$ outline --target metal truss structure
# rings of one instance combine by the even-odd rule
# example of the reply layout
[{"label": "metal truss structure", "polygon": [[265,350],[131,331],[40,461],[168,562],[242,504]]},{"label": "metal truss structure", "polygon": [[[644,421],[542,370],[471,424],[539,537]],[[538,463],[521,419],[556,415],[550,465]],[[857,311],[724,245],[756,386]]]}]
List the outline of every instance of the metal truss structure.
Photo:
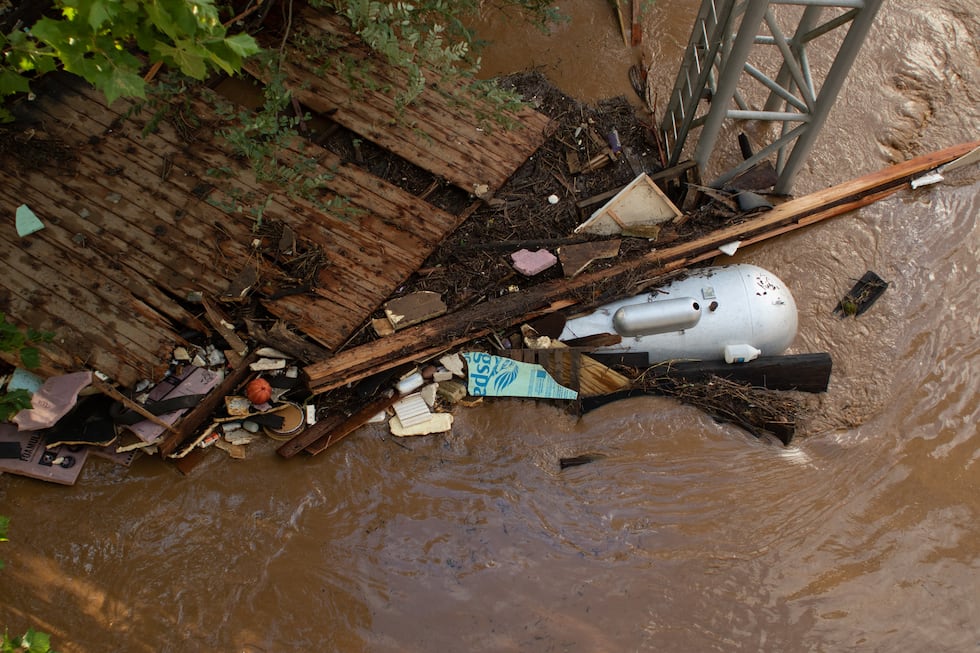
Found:
[{"label": "metal truss structure", "polygon": [[[693,157],[703,173],[726,121],[757,121],[774,123],[779,136],[709,184],[718,187],[776,153],[777,180],[774,190],[778,193],[788,193],[835,101],[847,75],[871,27],[882,0],[703,0],[661,126],[671,166],[679,163],[690,131],[701,127]],[[821,83],[816,83],[806,48],[820,36],[838,34],[839,47]],[[758,93],[758,87],[750,88],[753,82],[761,85],[762,95],[753,109],[746,99],[748,92]],[[786,19],[796,24],[786,29]],[[845,27],[847,33],[840,39],[839,35]],[[770,69],[769,75],[759,67]]]}]

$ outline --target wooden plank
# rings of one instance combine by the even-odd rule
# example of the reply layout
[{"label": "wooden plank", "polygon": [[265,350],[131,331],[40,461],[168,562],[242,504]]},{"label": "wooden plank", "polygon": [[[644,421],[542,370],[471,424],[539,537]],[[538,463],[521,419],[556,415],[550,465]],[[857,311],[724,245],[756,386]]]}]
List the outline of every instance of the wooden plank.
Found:
[{"label": "wooden plank", "polygon": [[[340,77],[339,62],[330,62],[335,74],[319,75],[314,67],[299,61],[287,71],[299,99],[305,105],[308,101],[321,103],[324,109],[308,104],[320,112],[330,111],[331,120],[366,136],[389,139],[390,149],[401,154],[403,149],[413,155],[402,157],[418,164],[422,161],[437,161],[437,167],[422,166],[434,173],[441,174],[448,165],[449,178],[468,174],[465,168],[466,152],[478,164],[491,169],[496,177],[512,166],[517,155],[511,152],[518,148],[513,140],[503,140],[501,134],[510,133],[501,126],[493,132],[499,139],[490,140],[488,133],[479,128],[477,119],[468,117],[460,106],[450,107],[438,100],[442,97],[434,91],[427,90],[405,107],[399,107],[396,98],[401,89],[375,90],[368,86],[371,82],[360,72],[351,73],[366,87],[352,93],[349,83]],[[372,75],[382,78],[398,73],[398,69],[376,65]]]},{"label": "wooden plank", "polygon": [[[42,331],[49,331],[56,334],[56,340],[50,347],[41,349],[45,352],[54,347],[64,353],[57,355],[57,362],[62,371],[84,368],[102,371],[120,383],[133,383],[163,369],[152,370],[146,363],[144,351],[140,357],[136,348],[130,350],[114,340],[112,335],[100,321],[91,324],[88,316],[76,310],[72,301],[51,297],[48,291],[40,287],[29,277],[24,277],[16,270],[8,267],[0,260],[0,268],[3,272],[5,295],[4,299],[5,311],[16,316],[25,324]],[[50,369],[50,363],[45,362],[44,369]]]},{"label": "wooden plank", "polygon": [[[371,89],[371,81],[361,78],[364,88],[351,93],[351,85],[345,74],[358,78],[361,74],[357,71],[330,70],[324,63],[308,60],[301,52],[293,52],[286,70],[288,82],[301,102],[321,113],[331,112],[331,119],[418,165],[444,177],[470,193],[478,184],[487,184],[491,191],[497,189],[540,145],[546,136],[549,120],[541,114],[527,110],[513,116],[519,128],[509,131],[495,128],[492,133],[480,129],[479,109],[468,108],[458,101],[451,103],[439,92],[428,88],[411,104],[403,108],[398,107],[393,97],[407,87],[403,76],[389,66],[382,65],[373,54],[360,50],[358,59],[374,61],[374,74],[391,84],[391,88]],[[303,14],[307,22],[333,34],[343,34],[348,43],[353,43],[353,37],[338,17],[330,18],[312,9]],[[494,111],[489,104],[468,94],[468,100],[488,114]],[[257,64],[246,63],[249,72],[260,79],[269,77]],[[339,54],[330,65],[340,66]],[[349,50],[356,51],[358,46],[348,45]]]},{"label": "wooden plank", "polygon": [[[694,261],[712,257],[718,246],[737,240],[761,239],[768,233],[797,225],[802,218],[826,219],[865,205],[904,186],[915,176],[956,158],[980,145],[980,141],[958,145],[925,155],[785,203],[771,211],[737,225],[721,229],[695,241],[648,254],[615,267],[581,275],[575,279],[547,282],[518,295],[509,295],[405,330],[383,339],[341,352],[333,357],[306,367],[305,372],[314,393],[323,392],[369,375],[428,355],[484,335],[492,329],[499,329],[577,304],[569,292],[596,284],[612,284],[618,279],[631,278],[638,272],[646,272],[649,283]],[[593,297],[597,304],[614,299],[594,292]]]},{"label": "wooden plank", "polygon": [[[270,310],[295,324],[329,346],[336,346],[346,340],[348,331],[357,327],[398,284],[404,281],[444,234],[456,226],[457,218],[428,205],[421,205],[416,197],[343,163],[335,155],[320,149],[320,160],[330,166],[336,166],[331,185],[341,194],[372,209],[381,206],[390,217],[384,218],[375,215],[374,210],[361,216],[355,221],[335,219],[330,223],[337,228],[325,229],[323,219],[312,220],[303,217],[323,218],[323,214],[310,204],[290,198],[272,200],[267,216],[283,219],[300,233],[323,245],[325,251],[337,268],[322,272],[320,294],[330,294],[328,301],[340,304],[338,308],[321,301],[307,301],[294,297],[269,303]],[[220,142],[209,135],[207,143],[194,142],[194,151],[199,175],[205,166],[219,166],[229,154],[213,146]],[[195,113],[206,120],[212,110],[200,100],[191,100]],[[249,171],[242,171],[235,176],[249,184],[250,190],[260,187]],[[433,241],[421,240],[417,234],[429,231]],[[162,124],[159,132],[169,134],[173,129]],[[351,293],[358,286],[364,286],[362,293]],[[415,216],[408,225],[405,216]],[[321,164],[320,173],[330,169]],[[154,141],[157,137],[151,134],[147,138]]]},{"label": "wooden plank", "polygon": [[763,357],[741,364],[728,364],[723,361],[680,361],[654,366],[648,370],[649,379],[654,379],[660,376],[696,381],[716,376],[770,390],[821,393],[828,390],[833,365],[830,353],[813,353]]},{"label": "wooden plank", "polygon": [[[427,138],[413,129],[398,128],[398,124],[392,116],[396,109],[393,101],[387,94],[375,93],[369,99],[353,102],[349,90],[344,93],[341,82],[332,83],[332,78],[308,78],[293,71],[286,71],[292,73],[288,78],[288,85],[303,104],[320,113],[331,112],[331,119],[354,132],[422,168],[443,177],[465,191],[473,193],[478,186],[486,184],[491,191],[500,187],[509,175],[503,176],[499,164],[486,154],[486,149],[472,144],[470,168],[466,169],[453,164],[459,157],[447,157],[448,150],[444,147],[446,140],[433,135]],[[432,132],[431,124],[405,117],[400,119],[407,125],[427,124],[417,129]],[[247,65],[250,73],[260,75],[261,71]]]},{"label": "wooden plank", "polygon": [[528,301],[528,295],[511,294],[492,301],[492,311],[485,310],[490,303],[468,308],[405,330],[371,343],[343,351],[328,359],[307,366],[304,370],[312,391],[318,394],[391,368],[429,356],[503,328],[575,305],[575,300],[566,298],[550,303],[536,305]]},{"label": "wooden plank", "polygon": [[[77,261],[70,250],[64,251],[52,241],[46,232],[60,230],[60,225],[52,224],[29,237],[15,241],[0,237],[0,251],[10,269],[20,272],[27,281],[25,286],[29,292],[33,289],[43,289],[44,293],[70,303],[73,299],[78,298],[88,303],[86,307],[93,315],[99,315],[120,325],[120,333],[137,345],[145,346],[152,351],[172,338],[166,322],[159,314],[132,295],[130,291],[109,276],[103,276]],[[147,321],[145,328],[130,328],[128,318],[136,314]],[[16,287],[16,281],[11,279],[9,288]]]},{"label": "wooden plank", "polygon": [[[464,124],[479,126],[486,118],[499,110],[492,102],[469,91],[463,83],[444,83],[434,86],[429,86],[417,99],[416,105],[424,108],[426,112],[442,116],[449,126]],[[303,15],[308,24],[328,32],[332,38],[339,39],[350,54],[363,59],[372,59],[374,63],[372,74],[389,85],[388,93],[393,94],[405,91],[408,85],[407,76],[401,71],[389,65],[366,47],[359,37],[353,34],[346,19],[329,12],[311,10]],[[516,128],[511,130],[494,130],[495,136],[492,141],[493,149],[502,152],[505,160],[516,159],[522,163],[536,147],[527,140],[539,138],[538,133],[546,133],[551,123],[551,119],[527,106],[514,110],[507,110],[500,112],[504,118],[515,123]],[[428,79],[439,79],[439,74],[429,70],[425,73]],[[320,68],[313,71],[319,74]]]},{"label": "wooden plank", "polygon": [[[165,182],[145,164],[147,159],[162,161],[160,157],[125,137],[121,127],[104,136],[98,136],[100,124],[91,117],[105,109],[67,90],[62,96],[63,104],[53,106],[49,100],[40,103],[41,111],[53,117],[71,105],[81,117],[71,117],[71,130],[66,131],[66,135],[74,134],[76,128],[80,130],[73,139],[79,162],[79,173],[60,185],[73,190],[77,201],[86,203],[96,201],[106,215],[116,215],[130,225],[119,233],[127,240],[141,233],[145,235],[143,251],[147,259],[169,266],[188,281],[181,289],[202,286],[213,293],[227,282],[227,277],[214,274],[214,261],[227,259],[227,252],[197,252],[199,247],[190,248],[190,244],[214,243],[225,238],[234,225],[232,218],[174,186],[173,181],[182,178],[178,173]],[[172,255],[173,250],[185,248],[192,264]],[[117,204],[104,199],[114,193],[121,196]],[[249,236],[249,225],[243,225],[239,232],[244,238]],[[170,278],[148,270],[147,275],[157,277],[160,281]],[[94,145],[89,144],[89,138],[99,141]],[[161,248],[161,241],[171,241]]]},{"label": "wooden plank", "polygon": [[342,414],[331,414],[320,420],[286,442],[277,449],[277,454],[284,458],[290,458],[296,455],[318,440],[333,431],[348,419]]},{"label": "wooden plank", "polygon": [[397,393],[393,393],[389,396],[383,396],[367,404],[345,420],[340,425],[329,431],[304,449],[311,455],[317,455],[358,429],[380,412],[385,410],[397,401],[400,397]]},{"label": "wooden plank", "polygon": [[[0,183],[20,189],[16,197],[0,198],[0,212],[12,211],[14,202],[23,202],[31,206],[46,206],[45,218],[56,220],[61,229],[48,231],[43,236],[58,244],[64,250],[69,250],[71,256],[92,269],[112,277],[132,293],[174,321],[199,330],[203,327],[196,317],[166,295],[146,278],[164,274],[163,268],[154,268],[147,274],[145,261],[137,265],[125,242],[115,238],[110,232],[79,216],[77,212],[62,206],[49,195],[37,194],[30,186],[20,185],[20,180],[7,177],[0,169]],[[106,266],[107,261],[113,262],[116,267]]]},{"label": "wooden plank", "polygon": [[[75,205],[86,209],[90,214],[89,219],[98,231],[93,238],[107,232],[129,243],[128,255],[137,266],[146,265],[151,268],[168,268],[168,272],[151,273],[157,281],[166,283],[179,280],[180,285],[167,285],[176,293],[184,294],[203,285],[206,289],[223,286],[221,279],[212,273],[218,252],[205,250],[200,246],[215,241],[220,232],[211,230],[209,234],[195,225],[209,224],[203,220],[185,219],[175,222],[145,188],[134,183],[123,174],[107,177],[89,166],[94,161],[86,155],[80,155],[79,173],[69,179],[54,179],[40,175],[30,175],[23,179],[49,197],[72,197]],[[227,252],[221,252],[222,258],[227,258]],[[174,252],[181,252],[182,256],[174,256]]]}]

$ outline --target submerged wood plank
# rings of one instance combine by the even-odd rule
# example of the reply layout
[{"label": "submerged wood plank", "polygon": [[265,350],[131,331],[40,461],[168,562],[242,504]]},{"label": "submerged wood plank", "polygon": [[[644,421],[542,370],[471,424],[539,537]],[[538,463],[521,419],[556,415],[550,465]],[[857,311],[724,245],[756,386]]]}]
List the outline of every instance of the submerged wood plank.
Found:
[{"label": "submerged wood plank", "polygon": [[901,188],[917,175],[957,158],[980,145],[979,141],[954,146],[847,181],[819,192],[789,201],[768,212],[739,224],[721,229],[694,241],[648,254],[608,269],[581,275],[575,279],[547,282],[518,295],[508,295],[481,305],[453,313],[373,342],[341,352],[330,358],[306,367],[305,372],[312,390],[319,393],[482,336],[492,329],[500,329],[583,302],[570,296],[571,291],[594,287],[590,304],[600,304],[623,295],[618,290],[614,296],[604,296],[603,287],[615,287],[618,280],[635,278],[637,272],[646,273],[648,285],[687,265],[713,257],[718,246],[737,240],[757,242],[769,236],[842,214],[870,203]]}]

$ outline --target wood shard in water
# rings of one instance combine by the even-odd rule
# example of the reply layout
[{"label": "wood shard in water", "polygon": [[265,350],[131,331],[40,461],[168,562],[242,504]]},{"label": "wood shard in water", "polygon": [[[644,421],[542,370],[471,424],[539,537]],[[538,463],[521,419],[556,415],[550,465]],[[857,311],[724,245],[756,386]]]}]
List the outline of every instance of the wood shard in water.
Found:
[{"label": "wood shard in water", "polygon": [[834,313],[842,317],[859,316],[868,310],[886,290],[889,284],[872,271],[867,271],[841,300],[834,309]]}]

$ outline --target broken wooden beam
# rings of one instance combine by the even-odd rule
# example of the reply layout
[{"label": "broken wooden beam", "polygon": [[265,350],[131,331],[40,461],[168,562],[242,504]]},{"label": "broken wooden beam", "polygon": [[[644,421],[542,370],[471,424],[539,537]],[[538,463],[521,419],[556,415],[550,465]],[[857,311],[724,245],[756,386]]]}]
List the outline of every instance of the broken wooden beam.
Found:
[{"label": "broken wooden beam", "polygon": [[[729,364],[724,361],[680,361],[661,364],[648,369],[647,374],[650,378],[665,377],[688,380],[694,382],[702,381],[713,376],[769,390],[822,393],[828,390],[832,368],[832,359],[829,353],[808,353],[789,355],[760,357],[747,363]],[[600,361],[604,360],[602,356],[594,355]]]},{"label": "broken wooden beam", "polygon": [[[787,202],[761,215],[716,231],[700,239],[647,254],[614,267],[580,275],[570,280],[562,279],[541,284],[521,293],[510,294],[404,330],[392,336],[349,349],[304,368],[311,391],[321,393],[381,371],[431,355],[502,329],[575,305],[597,305],[624,296],[621,285],[641,273],[645,278],[631,287],[632,294],[665,279],[667,275],[687,266],[714,258],[719,246],[738,240],[745,246],[862,207],[902,188],[916,176],[959,157],[980,145],[979,141],[946,148]],[[617,296],[609,296],[605,289],[616,289]],[[592,291],[575,293],[588,288]]]},{"label": "broken wooden beam", "polygon": [[303,451],[307,447],[342,424],[346,418],[341,414],[333,414],[322,419],[304,430],[286,442],[277,449],[277,453],[281,456],[288,459]]},{"label": "broken wooden beam", "polygon": [[312,455],[317,455],[339,441],[365,424],[379,413],[386,410],[401,397],[397,392],[390,395],[384,396],[371,402],[356,412],[334,428],[328,431],[318,439],[305,447],[305,451]]}]

